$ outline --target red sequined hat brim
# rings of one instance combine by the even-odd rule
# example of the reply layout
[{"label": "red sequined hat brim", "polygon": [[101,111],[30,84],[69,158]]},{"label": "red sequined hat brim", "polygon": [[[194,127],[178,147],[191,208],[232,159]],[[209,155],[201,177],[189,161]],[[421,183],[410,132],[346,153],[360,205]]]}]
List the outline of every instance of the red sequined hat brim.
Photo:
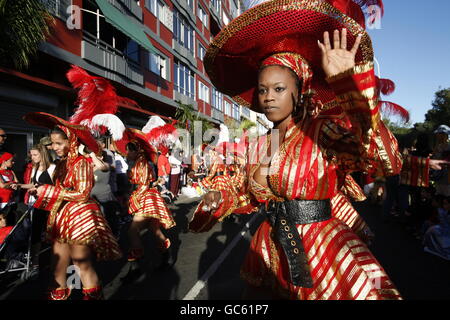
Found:
[{"label": "red sequined hat brim", "polygon": [[321,66],[321,54],[317,41],[323,42],[323,33],[328,30],[331,35],[334,30],[348,29],[348,48],[352,47],[358,35],[362,35],[360,47],[356,55],[356,63],[361,63],[373,61],[373,51],[370,37],[360,24],[325,1],[309,0],[275,0],[266,2],[248,10],[228,24],[215,38],[208,48],[204,60],[205,68],[213,84],[218,90],[231,97],[237,102],[258,112],[254,91],[257,81],[258,70],[263,59],[275,53],[284,52],[294,52],[299,54],[307,60],[313,72],[311,87],[316,93],[316,98],[325,104],[334,100],[335,96],[325,79]]}]

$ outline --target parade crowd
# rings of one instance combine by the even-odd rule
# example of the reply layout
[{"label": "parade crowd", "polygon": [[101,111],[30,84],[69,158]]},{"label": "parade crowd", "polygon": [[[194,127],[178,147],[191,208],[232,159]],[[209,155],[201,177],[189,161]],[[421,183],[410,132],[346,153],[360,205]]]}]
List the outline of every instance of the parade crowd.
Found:
[{"label": "parade crowd", "polygon": [[[43,267],[39,265],[39,254],[46,243],[45,234],[49,211],[36,208],[22,222],[23,207],[32,208],[37,199],[36,188],[42,185],[54,185],[56,179],[55,172],[61,157],[56,154],[50,136],[42,137],[39,142],[29,149],[25,167],[21,170],[24,176],[16,176],[15,171],[15,155],[7,150],[5,146],[8,136],[6,131],[0,128],[0,245],[4,242],[17,223],[17,227],[4,248],[1,263],[2,270],[14,268],[15,264],[23,258],[30,237],[31,239],[31,277],[35,277]],[[130,224],[133,216],[128,213],[129,199],[135,186],[130,181],[130,172],[136,159],[124,156],[115,148],[110,137],[102,136],[97,138],[97,143],[101,150],[100,154],[93,152],[84,147],[79,151],[89,162],[92,167],[95,181],[89,195],[98,203],[114,236],[118,240],[127,230],[123,229]],[[166,204],[172,203],[183,193],[189,197],[198,197],[203,193],[197,182],[208,175],[206,159],[197,153],[190,160],[183,156],[182,151],[176,153],[166,149],[165,153],[158,152],[157,158],[155,162],[148,161],[153,177],[158,177],[151,183],[159,192]]]},{"label": "parade crowd", "polygon": [[[175,262],[168,230],[176,224],[168,205],[182,195],[200,200],[189,221],[189,231],[196,233],[211,231],[214,225],[233,215],[259,213],[265,218],[254,233],[240,271],[241,278],[247,282],[242,298],[310,300],[399,300],[403,297],[369,248],[373,234],[351,202],[366,200],[362,186],[373,202],[383,203],[380,214],[383,221],[400,220],[415,237],[423,239],[424,250],[450,261],[450,175],[447,168],[450,163],[449,126],[437,127],[435,147],[429,147],[426,137],[419,136],[414,148],[404,149],[382,119],[381,112],[388,104],[399,114],[408,114],[401,106],[382,100],[380,96],[392,93],[395,87],[392,81],[378,78],[375,73],[372,43],[366,29],[365,10],[369,4],[382,7],[382,1],[350,1],[275,0],[262,3],[248,10],[228,24],[211,42],[205,55],[204,64],[213,86],[242,105],[266,116],[273,126],[264,136],[249,137],[246,132],[233,142],[228,137],[213,145],[198,145],[192,155],[180,152],[176,120],[167,123],[154,115],[141,130],[127,127],[116,114],[120,105],[137,103],[117,94],[112,84],[102,77],[90,75],[81,67],[73,65],[66,75],[78,96],[74,113],[68,120],[43,112],[31,112],[22,117],[28,124],[49,129],[50,133],[28,151],[29,158],[22,177],[14,173],[15,155],[3,147],[9,134],[0,128],[0,236],[3,262],[7,266],[20,252],[20,244],[31,240],[31,266],[36,274],[42,269],[38,257],[44,243],[51,243],[50,281],[46,298],[53,300],[68,300],[72,289],[67,283],[67,268],[72,264],[79,268],[84,300],[104,299],[101,281],[92,262],[117,260],[125,256],[130,264],[139,267],[138,263],[145,255],[142,231],[149,230],[162,257],[160,268],[171,268]],[[117,241],[126,233],[129,246],[124,253]],[[23,203],[29,209],[20,217],[18,206]],[[364,184],[360,174],[366,174]]]},{"label": "parade crowd", "polygon": [[[398,222],[416,239],[421,241],[425,251],[450,261],[450,172],[447,166],[439,170],[429,170],[429,178],[420,185],[417,180],[411,179],[411,172],[403,171],[398,175],[387,177],[380,177],[376,178],[364,176],[365,191],[372,204],[382,205],[382,218],[385,223]],[[400,146],[405,157],[409,155],[419,157],[450,161],[450,143],[448,139],[450,132],[450,127],[441,124],[434,132],[433,143],[430,142],[430,136],[426,134],[419,134],[411,147]]]}]

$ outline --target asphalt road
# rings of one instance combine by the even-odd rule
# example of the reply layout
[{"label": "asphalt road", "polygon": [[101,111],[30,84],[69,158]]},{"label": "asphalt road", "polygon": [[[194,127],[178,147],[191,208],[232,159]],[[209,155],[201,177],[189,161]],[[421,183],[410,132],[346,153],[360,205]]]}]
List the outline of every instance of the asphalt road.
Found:
[{"label": "asphalt road", "polygon": [[[171,206],[177,225],[167,232],[172,241],[173,247],[178,258],[174,267],[169,270],[158,270],[161,255],[155,250],[152,236],[148,232],[143,235],[145,245],[145,258],[140,265],[141,272],[134,272],[125,258],[117,261],[97,264],[96,268],[104,286],[105,299],[114,300],[179,300],[183,299],[194,300],[240,300],[245,285],[239,276],[240,267],[248,248],[250,239],[263,218],[258,215],[240,216],[237,221],[227,219],[206,233],[195,234],[187,232],[187,225],[198,200],[181,199]],[[450,299],[450,262],[424,252],[420,242],[407,232],[400,223],[383,224],[379,215],[380,207],[372,206],[364,202],[355,205],[377,237],[370,248],[399,290],[404,299]],[[0,281],[0,300],[42,299],[48,282],[48,270],[44,269],[39,278],[23,281],[12,276]],[[128,248],[125,229],[120,240],[121,247],[125,253]],[[75,290],[71,299],[79,299],[81,295],[79,290]],[[41,257],[44,262],[48,256],[47,252]]]}]

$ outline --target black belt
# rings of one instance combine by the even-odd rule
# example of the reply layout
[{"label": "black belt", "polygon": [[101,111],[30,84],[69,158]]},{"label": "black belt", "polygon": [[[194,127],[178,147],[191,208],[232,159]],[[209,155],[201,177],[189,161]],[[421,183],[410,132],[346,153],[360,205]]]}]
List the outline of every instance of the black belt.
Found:
[{"label": "black belt", "polygon": [[325,221],[331,218],[331,212],[330,199],[324,200],[293,200],[281,202],[270,201],[264,210],[275,232],[275,238],[281,245],[287,258],[291,279],[293,285],[312,289],[313,283],[306,255],[301,238],[297,230],[296,225]]}]

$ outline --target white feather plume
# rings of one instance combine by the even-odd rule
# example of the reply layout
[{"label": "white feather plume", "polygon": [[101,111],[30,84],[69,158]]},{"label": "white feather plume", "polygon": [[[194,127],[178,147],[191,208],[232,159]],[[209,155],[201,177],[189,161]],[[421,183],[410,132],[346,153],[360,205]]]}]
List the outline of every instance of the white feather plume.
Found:
[{"label": "white feather plume", "polygon": [[146,124],[142,129],[141,131],[144,133],[148,133],[149,132],[153,129],[157,127],[159,127],[165,125],[166,123],[163,119],[158,116],[151,116]]},{"label": "white feather plume", "polygon": [[125,130],[125,126],[121,120],[116,116],[112,114],[97,114],[91,119],[89,127],[92,129],[99,126],[103,126],[107,128],[115,141],[122,139]]}]

